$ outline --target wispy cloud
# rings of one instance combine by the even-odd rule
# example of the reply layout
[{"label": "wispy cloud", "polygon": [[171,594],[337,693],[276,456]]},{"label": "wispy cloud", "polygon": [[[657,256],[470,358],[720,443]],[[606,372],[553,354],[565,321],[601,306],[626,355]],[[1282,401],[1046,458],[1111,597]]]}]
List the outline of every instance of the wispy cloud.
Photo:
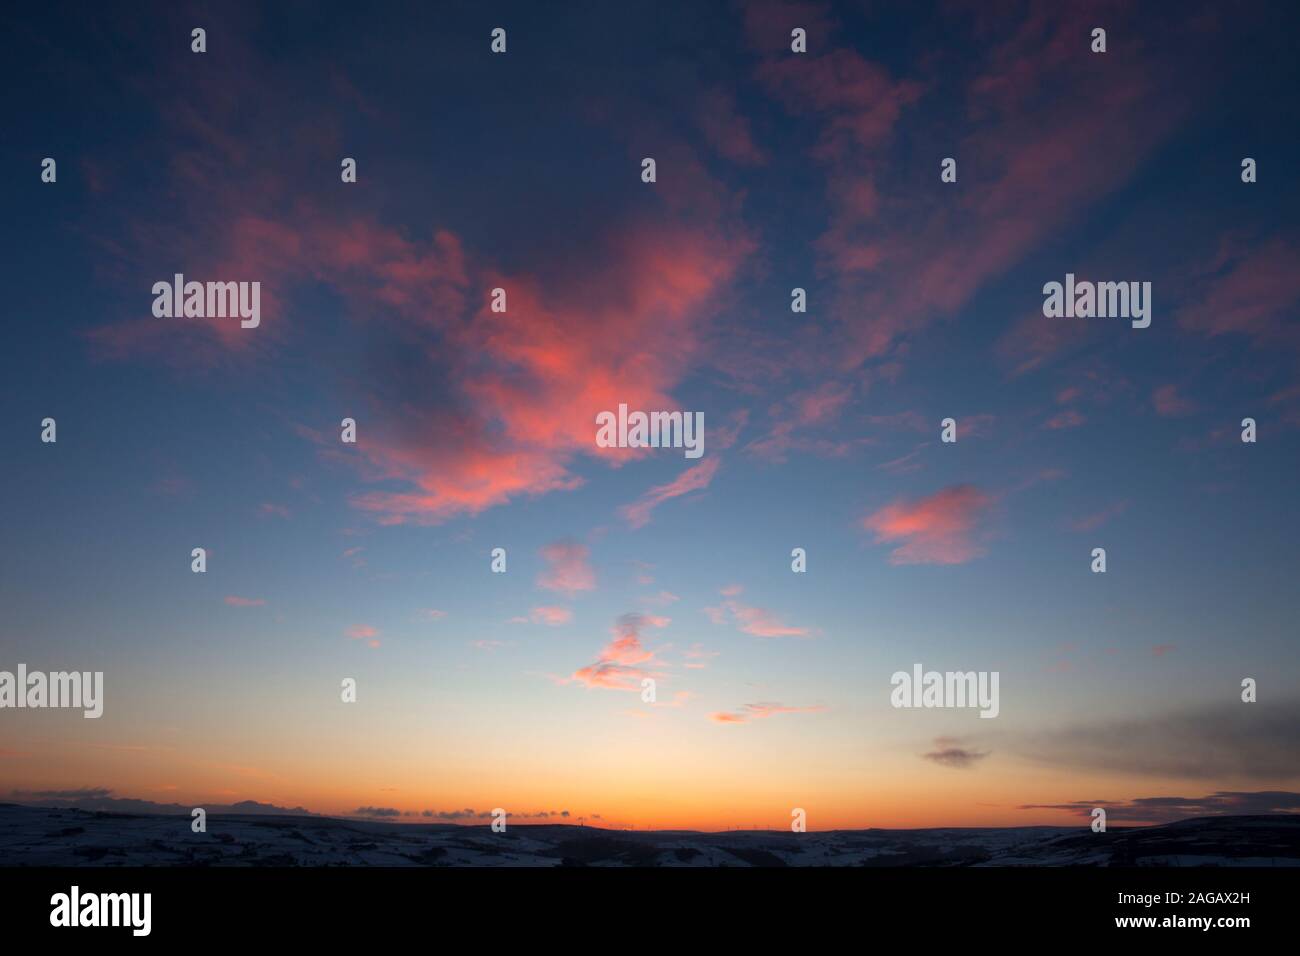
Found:
[{"label": "wispy cloud", "polygon": [[1073,408],[1067,408],[1054,415],[1045,422],[1043,427],[1049,430],[1064,430],[1082,426],[1086,421],[1085,416]]},{"label": "wispy cloud", "polygon": [[531,620],[535,623],[540,623],[550,626],[559,626],[569,622],[572,618],[573,614],[571,609],[560,606],[539,606],[533,608],[530,613]]},{"label": "wispy cloud", "polygon": [[743,166],[757,166],[766,163],[764,152],[755,144],[749,121],[738,111],[734,96],[724,89],[716,87],[701,92],[696,101],[695,118],[705,139],[714,150],[725,159]]},{"label": "wispy cloud", "polygon": [[671,482],[651,488],[635,502],[624,506],[619,510],[622,516],[632,528],[640,528],[649,523],[652,510],[667,500],[707,488],[711,484],[720,464],[720,458],[713,457],[684,471]]},{"label": "wispy cloud", "polygon": [[375,627],[369,625],[359,624],[350,627],[347,631],[347,635],[350,639],[366,641],[369,647],[377,649],[380,645],[380,641],[378,640],[379,632]]},{"label": "wispy cloud", "polygon": [[785,624],[778,615],[768,609],[748,605],[736,599],[743,589],[737,584],[723,588],[721,593],[728,598],[715,607],[707,607],[703,610],[714,624],[723,624],[730,618],[742,632],[764,638],[787,637],[807,637],[810,633],[808,628]]},{"label": "wispy cloud", "polygon": [[747,704],[738,710],[727,712],[715,712],[708,714],[708,719],[718,723],[731,724],[739,724],[783,714],[814,713],[826,710],[825,706],[819,705],[800,707],[783,705],[779,703],[764,702]]},{"label": "wispy cloud", "polygon": [[702,644],[695,643],[684,652],[685,667],[691,669],[705,669],[713,659],[719,656],[720,652],[706,649]]},{"label": "wispy cloud", "polygon": [[1092,530],[1103,525],[1113,518],[1118,516],[1127,511],[1131,504],[1130,500],[1125,499],[1114,503],[1098,511],[1072,520],[1069,525],[1074,531],[1084,532]]},{"label": "wispy cloud", "polygon": [[1181,417],[1193,413],[1196,409],[1196,405],[1182,394],[1177,386],[1173,384],[1166,384],[1155,389],[1152,396],[1152,404],[1157,414],[1163,417]]}]

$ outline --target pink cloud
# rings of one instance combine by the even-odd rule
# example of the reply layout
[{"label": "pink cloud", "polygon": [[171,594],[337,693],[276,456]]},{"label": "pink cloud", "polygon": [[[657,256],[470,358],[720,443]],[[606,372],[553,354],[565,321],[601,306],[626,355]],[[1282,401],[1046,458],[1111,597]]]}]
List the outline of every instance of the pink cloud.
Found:
[{"label": "pink cloud", "polygon": [[742,632],[764,638],[789,637],[806,637],[811,634],[808,628],[785,625],[776,614],[766,609],[747,605],[734,598],[742,592],[741,586],[733,585],[722,590],[722,594],[729,599],[722,601],[720,607],[706,607],[704,610],[714,624],[725,624],[729,617]]},{"label": "pink cloud", "polygon": [[[472,321],[451,327],[451,348],[460,354],[480,356],[491,375],[454,370],[449,377],[466,400],[457,414],[440,405],[426,409],[393,408],[393,413],[409,419],[417,414],[428,417],[427,425],[400,436],[381,435],[369,453],[373,463],[390,476],[418,486],[410,492],[373,492],[354,499],[358,507],[378,513],[383,521],[436,523],[458,513],[475,513],[518,497],[576,488],[582,480],[569,469],[575,454],[592,455],[615,467],[646,453],[638,449],[599,448],[595,443],[595,415],[625,402],[632,408],[678,408],[668,391],[702,350],[702,330],[716,292],[727,283],[748,246],[702,232],[660,229],[650,233],[629,232],[611,240],[587,275],[600,275],[599,281],[585,284],[581,299],[567,289],[558,295],[530,276],[487,275],[484,282],[509,289],[509,313],[492,313],[484,304]],[[451,450],[445,454],[427,441],[411,441],[419,431],[441,435]],[[634,506],[633,517],[643,515],[646,508]],[[715,461],[699,473],[711,475]]]},{"label": "pink cloud", "polygon": [[642,679],[651,673],[644,665],[652,663],[656,655],[642,644],[640,632],[644,627],[663,627],[668,619],[649,617],[634,613],[621,615],[613,628],[614,637],[600,652],[596,662],[576,671],[568,678],[562,679],[560,683],[577,682],[587,687],[640,692]]},{"label": "pink cloud", "polygon": [[1044,427],[1050,430],[1062,430],[1082,426],[1086,421],[1086,417],[1073,408],[1062,410],[1044,423]]},{"label": "pink cloud", "polygon": [[1062,355],[1076,349],[1096,333],[1097,325],[1086,323],[1053,321],[1045,319],[1040,310],[1035,310],[1017,321],[996,343],[995,352],[1001,361],[1011,366],[1011,376],[1019,376],[1034,371]]},{"label": "pink cloud", "polygon": [[684,654],[685,662],[684,667],[691,669],[703,669],[707,668],[712,659],[719,656],[720,652],[708,650],[701,644],[695,642]]},{"label": "pink cloud", "polygon": [[878,147],[889,137],[904,108],[917,100],[923,90],[919,84],[907,80],[895,81],[884,67],[869,61],[849,48],[836,49],[819,56],[788,56],[788,30],[787,49],[763,64],[759,70],[759,79],[794,112],[813,112],[825,118],[821,139],[814,149],[814,154],[825,159],[851,155],[860,149]]},{"label": "pink cloud", "polygon": [[674,603],[680,600],[679,596],[671,592],[662,589],[658,594],[642,598],[643,602],[648,605],[665,605]]},{"label": "pink cloud", "polygon": [[1017,493],[1025,491],[1044,483],[1062,480],[1068,477],[1068,472],[1058,468],[1044,468],[1029,475],[1011,487],[1011,491]]},{"label": "pink cloud", "polygon": [[[342,451],[335,435],[324,435],[320,456],[355,467],[375,487],[355,494],[349,503],[382,524],[436,524],[525,498],[575,489],[584,482],[573,465],[586,456],[616,468],[643,453],[595,446],[594,415],[626,401],[632,408],[680,408],[671,393],[707,356],[722,293],[757,246],[739,214],[738,194],[710,176],[694,150],[669,130],[650,131],[662,163],[674,173],[647,195],[651,204],[603,227],[580,255],[538,260],[507,272],[465,247],[457,234],[436,224],[412,233],[332,202],[314,202],[247,148],[247,142],[272,135],[302,161],[343,148],[335,117],[238,108],[276,70],[245,46],[236,54],[240,67],[228,85],[190,97],[164,95],[161,119],[177,146],[166,185],[177,199],[164,218],[142,222],[127,237],[109,236],[124,273],[164,256],[195,276],[258,276],[262,292],[262,325],[251,331],[227,320],[160,320],[135,316],[90,331],[88,338],[97,359],[141,358],[217,370],[271,361],[288,348],[311,347],[305,324],[288,320],[299,291],[324,287],[368,338],[401,346],[403,361],[389,361],[376,348],[363,375],[356,376],[357,401],[370,415],[358,445]],[[756,159],[744,123],[723,94],[702,102],[702,120],[718,148],[737,159]],[[508,291],[509,310],[493,313],[483,291],[498,286]],[[416,382],[439,382],[436,396]],[[635,135],[645,133],[650,118],[641,119]]]},{"label": "pink cloud", "polygon": [[1112,518],[1124,513],[1132,503],[1127,500],[1122,500],[1092,514],[1071,521],[1070,526],[1073,530],[1082,532],[1092,530],[1106,523]]},{"label": "pink cloud", "polygon": [[741,432],[747,424],[749,419],[749,412],[745,409],[740,409],[729,413],[722,425],[713,424],[710,430],[709,445],[714,450],[725,450],[735,445]]},{"label": "pink cloud", "polygon": [[796,395],[792,401],[796,414],[797,420],[800,424],[815,424],[825,422],[834,418],[839,414],[852,398],[852,389],[844,383],[826,382],[814,389]]},{"label": "pink cloud", "polygon": [[653,487],[633,503],[622,507],[619,512],[632,528],[641,528],[649,522],[651,511],[660,504],[672,498],[708,488],[720,464],[720,458],[714,457],[687,469],[672,481],[666,484]]},{"label": "pink cloud", "polygon": [[1211,337],[1233,333],[1246,335],[1257,344],[1280,343],[1295,347],[1300,344],[1300,334],[1291,320],[1295,307],[1300,301],[1300,246],[1286,240],[1272,239],[1253,247],[1240,243],[1225,243],[1217,259],[1187,280],[1191,288],[1190,305],[1179,311],[1179,324],[1185,329]]},{"label": "pink cloud", "polygon": [[245,607],[262,606],[268,603],[263,599],[251,599],[238,596],[226,596],[223,601],[228,605],[236,607]]},{"label": "pink cloud", "polygon": [[550,626],[559,626],[569,622],[573,615],[570,609],[558,606],[539,606],[533,608],[530,613],[532,621]]},{"label": "pink cloud", "polygon": [[[919,61],[916,77],[901,76],[845,46],[828,49],[844,32],[829,30],[817,36],[817,54],[788,55],[789,13],[773,15],[786,28],[786,44],[777,46],[764,31],[767,59],[758,71],[759,80],[792,112],[819,121],[821,133],[810,152],[826,171],[831,223],[815,245],[823,264],[837,280],[829,312],[836,323],[838,368],[855,368],[866,359],[886,356],[927,325],[955,314],[983,287],[1037,249],[1091,205],[1124,184],[1190,114],[1195,99],[1183,80],[1185,73],[1164,49],[1137,49],[1121,70],[1096,71],[1095,62],[1077,55],[1077,37],[1088,35],[1091,15],[1084,8],[1056,7],[1031,10],[1012,25],[972,4],[952,14],[980,39],[970,68],[944,60],[943,89],[957,89],[964,100],[941,129],[962,169],[979,170],[979,190],[952,189],[940,198],[923,190],[902,194],[879,183],[895,183],[919,162],[938,164],[938,156],[918,157],[910,141],[896,142],[895,135],[922,96],[938,85],[939,62]],[[1054,349],[1037,347],[1015,358],[1022,371],[1039,362]],[[1097,107],[1077,116],[1058,105],[1086,95]],[[1096,150],[1117,126],[1129,132],[1113,149]],[[1070,336],[1078,324],[1057,323],[1044,334],[1062,329]],[[1040,313],[1030,328],[1034,334],[1048,325]]]},{"label": "pink cloud", "polygon": [[379,633],[377,629],[368,625],[352,625],[347,632],[347,636],[352,639],[364,640],[376,638]]},{"label": "pink cloud", "polygon": [[865,436],[847,440],[805,435],[808,430],[831,425],[852,402],[853,388],[843,382],[827,381],[812,389],[796,393],[771,408],[772,424],[767,434],[746,446],[746,452],[774,462],[784,462],[791,450],[829,457],[842,457],[856,448],[872,443],[874,439]]},{"label": "pink cloud", "polygon": [[719,155],[739,165],[753,166],[762,165],[766,160],[764,153],[754,142],[749,122],[737,109],[734,96],[719,87],[702,92],[696,99],[696,120],[706,140]]},{"label": "pink cloud", "polygon": [[589,548],[579,543],[565,540],[548,544],[540,550],[549,567],[537,578],[537,585],[542,588],[569,594],[595,589],[595,573],[588,562]]},{"label": "pink cloud", "polygon": [[958,564],[967,562],[983,554],[985,550],[974,541],[974,533],[994,499],[972,485],[959,485],[946,488],[927,497],[890,504],[863,519],[863,527],[875,533],[877,542],[902,542],[890,555],[891,564]]},{"label": "pink cloud", "polygon": [[923,467],[920,460],[920,456],[923,446],[906,455],[875,466],[880,470],[893,474],[905,474],[917,471]]},{"label": "pink cloud", "polygon": [[1152,402],[1157,414],[1163,417],[1178,417],[1190,414],[1195,410],[1195,405],[1179,393],[1178,386],[1171,384],[1158,387],[1153,393]]},{"label": "pink cloud", "polygon": [[736,619],[741,630],[752,635],[765,638],[791,636],[803,637],[809,634],[808,628],[785,625],[772,611],[761,608],[742,605],[733,601],[729,601],[724,603]]}]

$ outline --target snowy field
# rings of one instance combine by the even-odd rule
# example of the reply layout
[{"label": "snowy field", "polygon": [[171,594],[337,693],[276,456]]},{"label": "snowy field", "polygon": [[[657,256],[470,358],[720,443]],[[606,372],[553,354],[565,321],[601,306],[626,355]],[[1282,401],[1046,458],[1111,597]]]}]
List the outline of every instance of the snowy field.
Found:
[{"label": "snowy field", "polygon": [[586,866],[1290,866],[1300,865],[1300,815],[1201,818],[1157,827],[1118,828],[1096,835],[1084,824],[1074,827],[828,831],[799,834],[771,831],[622,831],[567,825],[511,825],[506,833],[493,833],[488,826],[399,824],[311,816],[209,815],[206,833],[192,833],[188,815],[138,815],[0,804],[0,866],[513,866],[517,867]]}]

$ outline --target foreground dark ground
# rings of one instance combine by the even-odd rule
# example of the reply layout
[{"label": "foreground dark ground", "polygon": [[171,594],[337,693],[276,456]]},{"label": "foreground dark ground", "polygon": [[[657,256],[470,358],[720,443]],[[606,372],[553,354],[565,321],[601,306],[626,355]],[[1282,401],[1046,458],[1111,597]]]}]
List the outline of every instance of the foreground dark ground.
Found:
[{"label": "foreground dark ground", "polygon": [[1300,866],[1300,815],[1204,817],[1156,827],[1112,828],[1105,834],[1092,833],[1088,826],[829,831],[800,834],[776,831],[623,831],[564,825],[510,826],[506,833],[494,834],[489,828],[357,821],[315,816],[211,815],[205,833],[192,833],[188,816],[122,814],[1,804],[0,809],[0,866],[23,866],[865,866],[869,867],[960,866]]}]

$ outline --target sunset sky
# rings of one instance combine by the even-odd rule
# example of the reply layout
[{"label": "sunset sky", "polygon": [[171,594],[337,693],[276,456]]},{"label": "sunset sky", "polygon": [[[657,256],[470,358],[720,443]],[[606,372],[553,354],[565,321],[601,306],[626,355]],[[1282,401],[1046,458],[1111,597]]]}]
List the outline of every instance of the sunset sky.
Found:
[{"label": "sunset sky", "polygon": [[[1119,823],[1300,808],[1299,552],[1300,322],[1298,12],[1286,4],[763,3],[251,5],[32,6],[8,15],[3,178],[6,346],[0,351],[0,669],[104,671],[104,717],[65,710],[0,710],[0,801],[111,807],[264,803],[320,813],[474,823],[499,806],[515,820],[664,828],[789,827],[792,808],[806,809],[809,828],[1080,824],[1100,805]],[[1000,672],[1000,715],[891,707],[891,674],[924,668]],[[619,407],[704,413],[704,454],[597,447],[595,415]],[[1043,316],[1043,285],[1066,277],[1152,283],[1152,322]],[[199,281],[260,281],[261,320],[153,317],[151,286],[178,273]],[[1242,678],[1258,679],[1258,703],[1240,702]],[[207,53],[190,52],[191,28],[207,29]],[[792,28],[807,29],[808,53],[790,51]],[[1107,29],[1107,53],[1089,51],[1093,27]],[[357,444],[340,442],[342,418],[357,420]],[[342,158],[357,159],[357,183],[341,183]],[[1239,440],[1244,416],[1258,421],[1257,443]],[[939,181],[943,158],[957,159],[957,183]],[[57,159],[57,183],[40,181],[42,158]],[[506,548],[508,571],[491,573],[491,549]],[[207,548],[207,573],[190,572],[194,547]],[[57,443],[40,442],[43,418],[57,420]],[[1107,573],[1089,571],[1095,547],[1107,549]],[[807,290],[807,313],[791,312],[792,288]],[[1257,160],[1258,182],[1242,183],[1242,158]],[[791,549],[806,549],[807,573],[791,572]]]}]

